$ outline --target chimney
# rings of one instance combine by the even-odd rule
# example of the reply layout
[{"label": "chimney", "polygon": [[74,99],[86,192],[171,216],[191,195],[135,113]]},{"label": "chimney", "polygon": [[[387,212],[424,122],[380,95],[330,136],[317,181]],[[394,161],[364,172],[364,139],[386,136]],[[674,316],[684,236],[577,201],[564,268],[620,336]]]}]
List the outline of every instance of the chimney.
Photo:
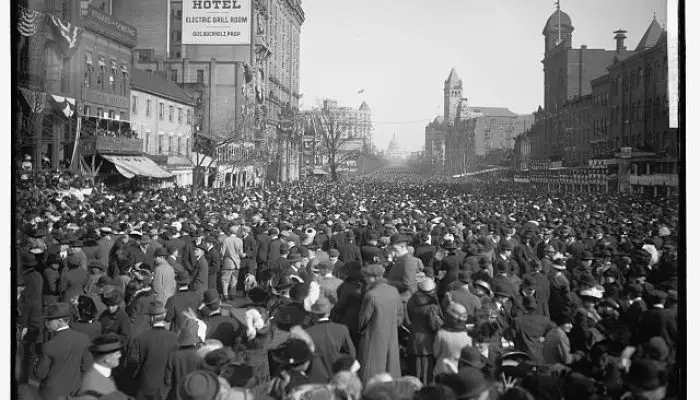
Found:
[{"label": "chimney", "polygon": [[627,31],[623,30],[616,30],[618,31],[614,31],[615,35],[614,39],[615,39],[617,44],[615,49],[619,52],[627,49],[624,45],[624,41],[627,37],[626,35]]}]

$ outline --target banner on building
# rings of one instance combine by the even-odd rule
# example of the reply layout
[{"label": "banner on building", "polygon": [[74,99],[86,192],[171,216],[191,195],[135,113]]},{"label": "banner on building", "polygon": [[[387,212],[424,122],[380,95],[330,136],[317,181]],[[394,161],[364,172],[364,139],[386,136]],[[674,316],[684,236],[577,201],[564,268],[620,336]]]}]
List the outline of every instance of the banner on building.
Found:
[{"label": "banner on building", "polygon": [[252,0],[183,0],[182,39],[182,44],[188,45],[251,45],[252,18],[251,7]]}]

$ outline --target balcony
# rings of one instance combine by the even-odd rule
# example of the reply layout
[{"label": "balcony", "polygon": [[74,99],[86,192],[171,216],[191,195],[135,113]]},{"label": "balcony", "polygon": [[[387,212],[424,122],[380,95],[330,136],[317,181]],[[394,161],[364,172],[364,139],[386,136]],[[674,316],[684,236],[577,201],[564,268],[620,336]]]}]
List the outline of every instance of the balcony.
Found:
[{"label": "balcony", "polygon": [[98,153],[117,154],[142,154],[143,143],[141,139],[121,137],[99,136],[92,136],[88,137],[80,138],[82,150],[82,154],[87,155]]},{"label": "balcony", "polygon": [[678,174],[654,174],[652,175],[630,175],[630,185],[653,186],[669,186],[678,187]]}]

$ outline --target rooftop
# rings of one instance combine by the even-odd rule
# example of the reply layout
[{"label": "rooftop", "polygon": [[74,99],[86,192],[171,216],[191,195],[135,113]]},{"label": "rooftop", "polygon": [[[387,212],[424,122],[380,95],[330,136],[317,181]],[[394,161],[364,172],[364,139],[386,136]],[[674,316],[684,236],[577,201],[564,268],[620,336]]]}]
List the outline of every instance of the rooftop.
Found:
[{"label": "rooftop", "polygon": [[160,74],[156,72],[151,72],[133,68],[131,71],[131,88],[137,90],[142,91],[166,98],[173,101],[184,104],[194,106],[196,102],[189,95],[176,84],[166,79]]}]

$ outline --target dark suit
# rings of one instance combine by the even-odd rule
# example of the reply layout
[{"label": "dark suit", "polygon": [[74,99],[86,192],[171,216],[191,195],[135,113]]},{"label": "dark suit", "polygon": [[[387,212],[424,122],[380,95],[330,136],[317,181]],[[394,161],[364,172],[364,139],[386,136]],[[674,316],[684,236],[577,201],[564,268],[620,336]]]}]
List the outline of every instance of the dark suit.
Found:
[{"label": "dark suit", "polygon": [[65,329],[55,333],[54,337],[43,346],[43,353],[35,370],[36,377],[41,380],[39,392],[43,400],[52,400],[75,393],[80,388],[82,374],[88,370],[92,363],[92,358],[89,352],[90,340],[85,334],[69,329]]},{"label": "dark suit", "polygon": [[260,233],[256,235],[256,240],[258,247],[257,246],[256,260],[258,264],[266,264],[268,261],[268,256],[269,248],[271,241],[270,236],[265,233]]},{"label": "dark suit", "polygon": [[182,250],[178,257],[182,264],[191,274],[194,273],[194,265],[195,261],[194,250],[194,241],[192,237],[188,234],[184,234],[180,237],[184,244]]},{"label": "dark suit", "polygon": [[478,297],[470,292],[462,286],[448,293],[444,298],[442,304],[442,308],[446,309],[450,301],[463,305],[466,308],[468,316],[468,322],[474,322],[477,312],[481,307],[481,303]]},{"label": "dark suit", "polygon": [[146,290],[144,291],[140,291],[133,295],[125,309],[126,313],[128,316],[132,334],[135,336],[150,328],[150,319],[147,313],[151,303],[155,300],[155,296],[151,290]]},{"label": "dark suit", "polygon": [[283,242],[280,238],[278,238],[270,241],[268,248],[268,253],[267,260],[268,264],[277,259],[281,256],[280,252],[280,248]]},{"label": "dark suit", "polygon": [[308,374],[312,383],[327,383],[332,376],[332,364],[345,354],[355,359],[356,353],[355,347],[350,337],[347,326],[324,320],[308,328],[306,331],[312,339],[316,348],[314,357]]},{"label": "dark suit", "polygon": [[101,335],[102,326],[98,323],[75,322],[70,325],[73,330],[80,332],[86,335],[91,340],[93,340]]},{"label": "dark suit", "polygon": [[88,273],[87,269],[83,269],[80,267],[76,267],[72,268],[69,268],[63,271],[61,279],[62,302],[70,302],[72,297],[83,294],[88,280]]},{"label": "dark suit", "polygon": [[209,277],[209,269],[206,257],[202,256],[194,261],[193,265],[192,278],[190,284],[190,288],[196,292],[200,293],[204,293],[209,287],[208,281]]},{"label": "dark suit", "polygon": [[139,263],[144,263],[150,265],[152,269],[154,266],[154,255],[155,249],[153,245],[147,247],[145,254],[137,242],[131,242],[127,247],[128,253],[129,253],[134,264]]},{"label": "dark suit", "polygon": [[513,319],[513,325],[514,343],[517,350],[527,353],[534,360],[540,363],[544,363],[543,346],[543,339],[549,330],[557,327],[549,318],[535,314],[526,314]]},{"label": "dark suit", "polygon": [[166,318],[167,322],[171,323],[170,330],[174,332],[178,332],[184,321],[183,312],[191,308],[193,311],[197,309],[202,299],[202,294],[189,290],[180,290],[172,296],[166,301],[165,307],[167,311]]},{"label": "dark suit", "polygon": [[52,304],[58,302],[60,298],[61,280],[61,276],[60,272],[56,269],[47,266],[43,273],[43,304],[45,305]]},{"label": "dark suit", "polygon": [[106,377],[104,376],[94,368],[90,368],[83,376],[80,388],[80,393],[88,392],[92,392],[103,395],[109,394],[117,391],[117,388],[112,377]]},{"label": "dark suit", "polygon": [[177,347],[177,335],[163,327],[153,327],[134,338],[129,348],[126,364],[131,371],[137,390],[136,399],[151,400],[165,399],[165,368],[169,353]]},{"label": "dark suit", "polygon": [[245,257],[241,259],[241,270],[239,273],[240,279],[238,281],[238,290],[244,290],[245,277],[247,273],[256,276],[257,270],[258,244],[254,237],[249,234],[242,239],[243,243],[243,250]]},{"label": "dark suit", "polygon": [[125,345],[128,343],[131,336],[131,325],[129,319],[129,317],[121,305],[114,314],[110,313],[107,309],[99,316],[98,321],[101,325],[103,334],[108,332],[115,333],[120,337],[121,342]]},{"label": "dark suit", "polygon": [[218,314],[208,316],[205,320],[208,326],[207,335],[207,339],[216,339],[221,341],[224,346],[232,346],[235,340],[241,333],[241,325],[236,319],[228,316],[221,315],[221,313],[216,313]]},{"label": "dark suit", "polygon": [[381,262],[384,254],[383,250],[375,246],[367,245],[360,248],[363,263],[368,263]]},{"label": "dark suit", "polygon": [[426,244],[420,244],[415,248],[414,252],[414,256],[420,259],[424,266],[424,270],[426,275],[431,277],[434,276],[434,257],[437,251],[436,247]]},{"label": "dark suit", "polygon": [[208,288],[213,289],[217,289],[217,285],[219,280],[218,275],[221,269],[222,257],[220,252],[216,245],[208,250],[206,254],[206,258],[208,266]]},{"label": "dark suit", "polygon": [[678,327],[677,309],[671,309],[651,308],[641,314],[637,331],[639,342],[641,344],[645,343],[653,337],[658,336],[665,340],[671,350],[676,348],[678,337]]},{"label": "dark suit", "polygon": [[519,297],[519,293],[518,289],[507,276],[504,276],[500,274],[496,274],[492,279],[492,282],[491,286],[493,287],[497,285],[501,285],[505,293],[509,295],[512,299],[516,299]]},{"label": "dark suit", "polygon": [[338,249],[340,254],[339,259],[343,261],[344,263],[348,263],[353,261],[362,262],[362,257],[361,252],[359,247],[353,243],[347,242]]},{"label": "dark suit", "polygon": [[197,370],[202,360],[198,354],[196,346],[189,346],[185,347],[181,347],[169,353],[165,364],[164,381],[164,391],[166,394],[166,399],[173,400],[177,398],[176,393],[177,385],[180,384],[189,373]]}]

